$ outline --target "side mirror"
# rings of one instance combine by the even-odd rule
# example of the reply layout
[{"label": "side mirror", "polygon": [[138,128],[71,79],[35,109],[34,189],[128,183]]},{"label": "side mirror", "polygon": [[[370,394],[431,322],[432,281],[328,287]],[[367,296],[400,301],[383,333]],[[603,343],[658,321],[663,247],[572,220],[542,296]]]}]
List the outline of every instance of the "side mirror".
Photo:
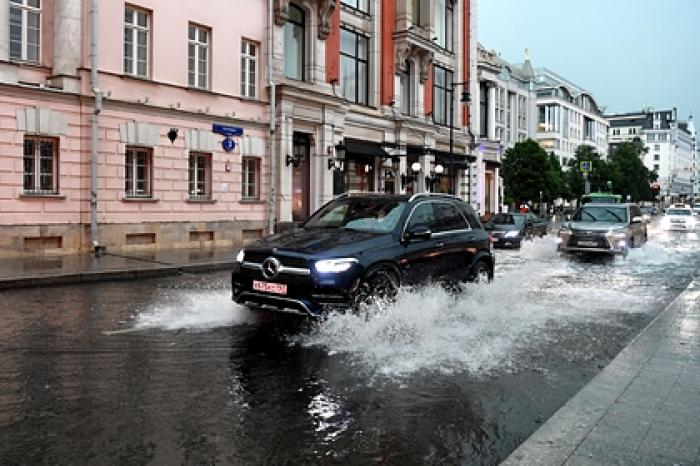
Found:
[{"label": "side mirror", "polygon": [[642,216],[636,216],[632,218],[632,223],[635,224],[643,223],[644,221]]},{"label": "side mirror", "polygon": [[406,237],[407,240],[427,240],[431,238],[431,230],[427,226],[421,225],[413,227],[407,232]]}]

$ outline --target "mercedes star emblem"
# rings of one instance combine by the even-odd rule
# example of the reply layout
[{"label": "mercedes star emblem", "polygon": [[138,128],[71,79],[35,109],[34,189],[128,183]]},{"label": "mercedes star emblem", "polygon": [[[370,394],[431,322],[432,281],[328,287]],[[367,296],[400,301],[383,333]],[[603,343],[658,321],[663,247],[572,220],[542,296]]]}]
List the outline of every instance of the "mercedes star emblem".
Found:
[{"label": "mercedes star emblem", "polygon": [[278,275],[281,264],[279,260],[273,257],[268,257],[262,264],[262,274],[265,278],[270,279],[274,279]]}]

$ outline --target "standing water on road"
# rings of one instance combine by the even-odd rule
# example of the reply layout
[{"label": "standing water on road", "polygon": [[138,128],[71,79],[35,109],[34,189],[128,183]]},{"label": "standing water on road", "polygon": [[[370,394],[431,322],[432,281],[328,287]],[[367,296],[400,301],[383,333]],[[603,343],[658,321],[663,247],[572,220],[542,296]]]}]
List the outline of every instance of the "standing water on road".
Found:
[{"label": "standing water on road", "polygon": [[449,294],[438,286],[402,291],[397,301],[362,316],[336,314],[319,322],[300,326],[285,318],[264,318],[230,302],[229,274],[219,273],[148,280],[7,291],[0,294],[0,458],[9,463],[248,464],[277,463],[493,464],[500,461],[584,385],[684,288],[696,271],[700,256],[696,235],[668,235],[651,230],[649,243],[624,258],[605,260],[558,256],[551,237],[525,243],[520,251],[498,251],[495,282],[486,286],[465,285],[462,294]]}]

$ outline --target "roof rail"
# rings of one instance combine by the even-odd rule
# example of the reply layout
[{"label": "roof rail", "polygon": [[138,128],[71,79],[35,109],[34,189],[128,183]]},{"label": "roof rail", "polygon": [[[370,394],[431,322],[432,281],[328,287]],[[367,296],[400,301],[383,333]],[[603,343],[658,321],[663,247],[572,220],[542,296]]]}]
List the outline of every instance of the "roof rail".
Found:
[{"label": "roof rail", "polygon": [[439,193],[421,192],[423,193],[418,193],[414,194],[410,197],[409,202],[413,202],[416,199],[422,197],[426,197],[445,198],[462,200],[461,198],[455,195],[443,193]]},{"label": "roof rail", "polygon": [[353,196],[393,196],[396,194],[391,193],[371,192],[355,190],[351,190],[353,191],[348,191],[334,197],[337,199],[341,198],[345,198]]}]

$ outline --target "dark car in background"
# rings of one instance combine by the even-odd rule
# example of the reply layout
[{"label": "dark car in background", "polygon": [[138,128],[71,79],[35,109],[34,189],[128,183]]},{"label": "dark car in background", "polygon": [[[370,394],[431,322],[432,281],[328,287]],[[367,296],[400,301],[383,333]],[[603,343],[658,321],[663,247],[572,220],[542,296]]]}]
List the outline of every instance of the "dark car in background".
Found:
[{"label": "dark car in background", "polygon": [[494,245],[498,247],[505,247],[520,248],[523,240],[535,237],[541,237],[547,234],[547,222],[532,213],[499,213],[490,219],[485,226],[486,230],[490,232],[493,238]]},{"label": "dark car in background", "polygon": [[557,251],[572,253],[590,253],[614,255],[618,254],[626,255],[630,248],[642,246],[647,240],[647,225],[639,205],[626,203],[628,204],[586,204],[578,209],[572,219],[568,220],[562,224],[557,240]]},{"label": "dark car in background", "polygon": [[379,296],[393,296],[400,285],[427,283],[435,281],[468,281],[487,282],[493,278],[494,264],[489,235],[483,228],[471,207],[461,199],[450,195],[418,194],[413,196],[364,194],[358,195],[342,195],[319,209],[300,228],[271,236],[252,243],[239,253],[232,275],[232,297],[235,302],[253,308],[318,316],[329,310],[350,308]]}]

